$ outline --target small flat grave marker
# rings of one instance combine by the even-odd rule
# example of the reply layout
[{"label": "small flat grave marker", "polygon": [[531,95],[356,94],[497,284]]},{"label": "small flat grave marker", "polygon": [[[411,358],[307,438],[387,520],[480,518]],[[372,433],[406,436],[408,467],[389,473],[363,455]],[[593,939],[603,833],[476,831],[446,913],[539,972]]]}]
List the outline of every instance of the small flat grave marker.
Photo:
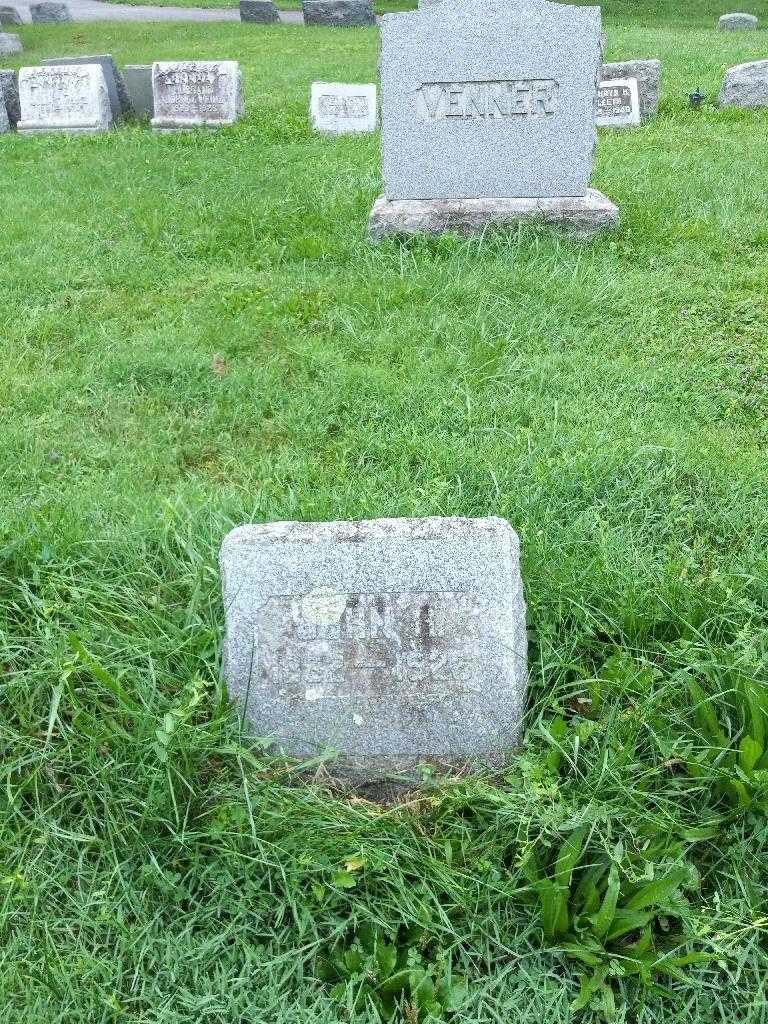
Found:
[{"label": "small flat grave marker", "polygon": [[219,127],[234,124],[244,113],[242,94],[242,78],[238,61],[191,61],[187,62],[156,62],[153,66],[154,115],[151,124],[157,130],[176,130],[200,127]]},{"label": "small flat grave marker", "polygon": [[621,127],[636,126],[640,124],[640,112],[637,80],[632,78],[602,82],[598,88],[597,99],[597,113],[596,122],[599,127]]},{"label": "small flat grave marker", "polygon": [[19,71],[19,93],[21,116],[17,129],[24,134],[44,131],[79,133],[93,133],[106,131],[112,123],[108,92],[102,68],[96,64],[46,67],[25,67]]},{"label": "small flat grave marker", "polygon": [[375,131],[377,126],[377,92],[375,84],[360,84],[313,82],[311,88],[310,108],[312,125],[315,131],[328,134],[366,133]]},{"label": "small flat grave marker", "polygon": [[23,45],[19,36],[13,33],[0,33],[0,56],[11,56],[23,52]]},{"label": "small flat grave marker", "polygon": [[64,66],[73,65],[96,64],[102,68],[108,91],[113,121],[119,119],[125,111],[126,103],[125,86],[111,54],[101,54],[90,56],[58,58],[48,58],[41,61],[41,66]]}]

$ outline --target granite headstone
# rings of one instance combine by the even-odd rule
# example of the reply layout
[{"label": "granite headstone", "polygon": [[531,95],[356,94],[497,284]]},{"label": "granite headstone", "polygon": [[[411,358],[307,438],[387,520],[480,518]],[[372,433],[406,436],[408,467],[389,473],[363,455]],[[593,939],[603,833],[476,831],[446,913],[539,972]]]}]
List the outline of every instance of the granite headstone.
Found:
[{"label": "granite headstone", "polygon": [[376,21],[371,0],[302,0],[303,23],[307,26],[354,27],[365,27],[374,25]]},{"label": "granite headstone", "polygon": [[661,61],[657,59],[639,59],[626,61],[606,63],[602,65],[601,82],[608,82],[618,79],[634,78],[637,82],[640,114],[641,120],[644,121],[656,116],[658,112],[661,71]]},{"label": "granite headstone", "polygon": [[726,14],[720,17],[718,21],[717,28],[721,31],[734,31],[755,30],[758,26],[758,18],[750,14],[737,12]]},{"label": "granite headstone", "polygon": [[240,17],[241,21],[246,22],[264,24],[271,24],[279,22],[279,15],[273,0],[240,0]]},{"label": "granite headstone", "polygon": [[286,753],[304,758],[333,747],[342,754],[337,769],[369,782],[391,771],[407,771],[423,761],[450,764],[501,757],[520,740],[527,674],[525,615],[517,536],[504,519],[426,518],[324,523],[279,523],[238,527],[225,538],[220,555],[226,623],[224,672],[231,696],[242,704],[251,733],[272,738]]},{"label": "granite headstone", "polygon": [[111,122],[111,112],[108,92],[102,69],[99,65],[72,65],[74,66],[30,67],[22,68],[19,73],[19,93],[21,116],[17,128],[22,133],[46,132],[95,133],[107,130]]},{"label": "granite headstone", "polygon": [[23,46],[20,38],[17,34],[9,33],[0,33],[0,56],[11,56],[23,52]]},{"label": "granite headstone", "polygon": [[154,115],[154,106],[152,80],[152,65],[125,65],[122,70],[122,76],[126,94],[127,111],[135,117],[141,119],[151,119]]},{"label": "granite headstone", "polygon": [[11,127],[16,127],[20,118],[19,96],[18,85],[18,72],[11,69],[0,69],[0,93],[3,97],[7,113]]},{"label": "granite headstone", "polygon": [[244,111],[242,95],[242,79],[239,64],[234,61],[191,61],[187,62],[156,62],[153,66],[154,115],[151,126],[159,130],[173,130],[231,125],[241,117]]},{"label": "granite headstone", "polygon": [[2,5],[0,8],[0,26],[18,26],[24,23],[20,13],[16,7]]},{"label": "granite headstone", "polygon": [[311,87],[310,110],[312,125],[315,131],[327,134],[351,134],[371,132],[375,131],[377,126],[377,92],[375,84],[356,85],[344,83],[313,82]]},{"label": "granite headstone", "polygon": [[113,120],[117,120],[126,112],[127,100],[124,83],[111,54],[101,54],[90,56],[59,58],[48,58],[41,61],[41,66],[62,66],[92,64],[98,64],[102,69],[108,92]]},{"label": "granite headstone", "polygon": [[720,105],[726,107],[758,108],[768,106],[768,60],[762,60],[743,64],[732,67],[726,73],[719,97]]},{"label": "granite headstone", "polygon": [[45,2],[36,3],[30,5],[29,9],[32,22],[38,24],[59,24],[73,21],[69,8],[66,4],[49,0]]},{"label": "granite headstone", "polygon": [[0,134],[8,132],[11,128],[4,97],[0,93]]},{"label": "granite headstone", "polygon": [[632,78],[602,82],[598,88],[596,124],[600,127],[623,127],[636,126],[641,123],[637,80]]},{"label": "granite headstone", "polygon": [[[586,225],[592,217],[597,231],[616,224],[619,215],[614,205],[588,186],[596,141],[595,110],[601,63],[601,24],[599,8],[564,5],[542,0],[442,0],[412,12],[384,15],[381,34],[382,150],[385,196],[376,202],[370,226],[372,236],[451,229],[480,231],[484,219],[497,225],[553,215],[560,226],[579,210],[579,237],[589,234]],[[556,208],[558,198],[564,200],[561,217]],[[391,217],[392,231],[387,232],[387,217]]]}]

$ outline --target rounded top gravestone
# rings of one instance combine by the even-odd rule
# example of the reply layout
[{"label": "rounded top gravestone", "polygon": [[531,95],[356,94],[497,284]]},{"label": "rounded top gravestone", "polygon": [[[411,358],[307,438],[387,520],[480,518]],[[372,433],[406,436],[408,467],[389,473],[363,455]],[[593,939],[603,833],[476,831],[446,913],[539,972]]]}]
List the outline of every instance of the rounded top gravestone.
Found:
[{"label": "rounded top gravestone", "polygon": [[67,23],[73,21],[71,14],[67,5],[63,3],[48,1],[32,4],[29,9],[32,22],[38,24],[52,24]]},{"label": "rounded top gravestone", "polygon": [[723,15],[719,18],[717,26],[719,30],[724,31],[753,30],[757,28],[758,24],[758,18],[750,14],[736,12]]},{"label": "rounded top gravestone", "polygon": [[727,71],[719,97],[720,105],[748,108],[768,107],[768,60],[763,60],[742,64],[731,68]]}]

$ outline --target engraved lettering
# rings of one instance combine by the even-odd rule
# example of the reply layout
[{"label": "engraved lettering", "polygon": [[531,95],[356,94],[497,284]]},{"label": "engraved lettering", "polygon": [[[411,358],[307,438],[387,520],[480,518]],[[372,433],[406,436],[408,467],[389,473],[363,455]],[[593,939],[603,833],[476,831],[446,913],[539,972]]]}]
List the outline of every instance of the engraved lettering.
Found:
[{"label": "engraved lettering", "polygon": [[416,92],[416,110],[422,119],[439,120],[448,117],[462,117],[466,119],[488,118],[501,119],[516,117],[544,117],[554,115],[557,109],[558,83],[554,80],[536,80],[505,80],[454,82],[434,82],[422,84]]}]

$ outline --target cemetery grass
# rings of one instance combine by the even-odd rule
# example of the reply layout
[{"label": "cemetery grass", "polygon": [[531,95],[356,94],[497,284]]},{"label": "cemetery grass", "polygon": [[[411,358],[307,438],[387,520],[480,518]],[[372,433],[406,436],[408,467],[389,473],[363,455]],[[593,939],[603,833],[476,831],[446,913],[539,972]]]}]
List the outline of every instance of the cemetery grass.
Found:
[{"label": "cemetery grass", "polygon": [[[546,1021],[764,1022],[768,943],[764,688],[768,653],[766,268],[766,112],[688,111],[683,97],[698,85],[712,98],[727,65],[763,56],[758,38],[626,27],[609,30],[609,59],[658,55],[666,62],[661,117],[633,133],[601,135],[593,180],[623,211],[620,234],[583,247],[541,232],[370,247],[363,226],[380,181],[376,139],[315,139],[305,121],[310,80],[374,80],[377,36],[292,27],[82,25],[21,29],[28,63],[53,54],[112,51],[120,63],[203,57],[239,58],[245,70],[248,116],[231,131],[158,137],[131,125],[103,138],[0,138],[4,224],[0,242],[0,377],[2,384],[0,627],[0,1020],[12,1022],[376,1021],[394,1005],[397,1020]],[[332,793],[321,763],[296,767],[246,740],[218,682],[223,623],[215,554],[226,530],[245,521],[450,515],[503,515],[520,531],[530,630],[531,690],[524,749],[501,777],[427,782],[423,796],[385,808]],[[633,927],[613,939],[617,919]]]}]

